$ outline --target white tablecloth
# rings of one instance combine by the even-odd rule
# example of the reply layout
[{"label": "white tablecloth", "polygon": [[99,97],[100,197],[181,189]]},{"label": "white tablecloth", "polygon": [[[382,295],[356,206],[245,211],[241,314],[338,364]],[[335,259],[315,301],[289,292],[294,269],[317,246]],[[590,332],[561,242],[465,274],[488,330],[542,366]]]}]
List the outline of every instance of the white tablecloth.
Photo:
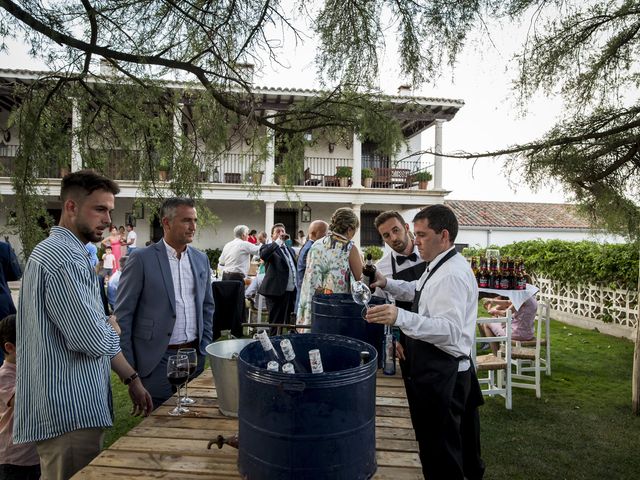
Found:
[{"label": "white tablecloth", "polygon": [[539,288],[531,284],[527,284],[525,290],[507,290],[484,288],[478,288],[479,292],[489,293],[503,296],[508,297],[511,301],[516,310],[518,310],[524,302],[525,302],[539,291]]}]

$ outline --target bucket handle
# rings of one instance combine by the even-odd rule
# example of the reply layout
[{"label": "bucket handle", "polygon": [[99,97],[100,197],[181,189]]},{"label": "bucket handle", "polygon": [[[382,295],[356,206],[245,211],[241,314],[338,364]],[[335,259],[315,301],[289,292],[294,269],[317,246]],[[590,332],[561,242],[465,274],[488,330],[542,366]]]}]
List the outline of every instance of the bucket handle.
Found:
[{"label": "bucket handle", "polygon": [[292,392],[300,392],[304,391],[306,387],[306,383],[302,381],[286,381],[280,383],[280,388],[285,391]]}]

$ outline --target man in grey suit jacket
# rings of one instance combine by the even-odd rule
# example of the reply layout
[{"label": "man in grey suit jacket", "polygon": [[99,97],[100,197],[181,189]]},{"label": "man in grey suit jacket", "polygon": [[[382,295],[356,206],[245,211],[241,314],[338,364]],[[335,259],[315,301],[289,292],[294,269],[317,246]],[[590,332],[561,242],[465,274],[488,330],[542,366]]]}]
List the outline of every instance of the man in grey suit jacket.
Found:
[{"label": "man in grey suit jacket", "polygon": [[166,367],[168,356],[176,354],[179,348],[194,347],[198,353],[198,374],[203,370],[206,346],[212,342],[212,329],[214,305],[209,273],[209,262],[205,254],[187,245],[192,242],[196,229],[197,215],[193,200],[185,198],[169,198],[163,203],[160,212],[164,235],[162,240],[146,248],[134,251],[129,257],[126,267],[121,274],[114,313],[121,327],[121,348],[126,358],[137,370],[145,387],[151,393],[155,409],[170,397],[174,392],[166,377]]}]

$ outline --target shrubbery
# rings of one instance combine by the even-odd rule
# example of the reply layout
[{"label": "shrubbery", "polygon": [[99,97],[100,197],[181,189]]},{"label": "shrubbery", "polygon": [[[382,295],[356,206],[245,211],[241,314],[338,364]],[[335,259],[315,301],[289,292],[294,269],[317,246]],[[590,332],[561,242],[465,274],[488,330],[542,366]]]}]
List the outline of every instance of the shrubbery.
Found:
[{"label": "shrubbery", "polygon": [[[638,244],[601,244],[587,241],[575,242],[556,240],[531,240],[494,248],[499,248],[501,255],[520,257],[524,258],[527,271],[536,275],[571,284],[604,283],[615,288],[622,288],[633,290],[637,289],[638,273]],[[486,249],[467,248],[464,252],[464,256],[483,255]]]}]

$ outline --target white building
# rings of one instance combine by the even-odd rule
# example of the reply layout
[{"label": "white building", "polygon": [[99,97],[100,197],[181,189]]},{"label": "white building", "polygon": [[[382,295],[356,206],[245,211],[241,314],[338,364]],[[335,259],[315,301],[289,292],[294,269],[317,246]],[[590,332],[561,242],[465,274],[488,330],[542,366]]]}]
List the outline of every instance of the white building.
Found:
[{"label": "white building", "polygon": [[467,246],[484,248],[493,245],[499,246],[521,241],[538,239],[549,240],[581,241],[586,240],[604,243],[626,243],[626,238],[594,229],[587,220],[579,215],[574,205],[567,204],[479,201],[447,200],[443,202],[455,212],[459,222],[459,231],[456,241],[460,248]]},{"label": "white building", "polygon": [[[299,230],[306,231],[310,220],[321,219],[328,220],[335,209],[344,206],[352,207],[360,216],[362,227],[355,241],[364,245],[382,244],[372,221],[380,211],[395,209],[408,215],[427,204],[442,203],[448,192],[442,189],[442,160],[437,154],[442,152],[443,125],[454,118],[464,101],[399,95],[387,99],[404,111],[397,116],[409,147],[397,159],[374,154],[374,145],[355,136],[349,141],[339,144],[318,135],[318,140],[305,151],[303,168],[291,192],[286,193],[273,176],[279,160],[273,145],[274,132],[264,131],[272,147],[266,161],[259,191],[251,187],[249,176],[251,163],[255,155],[245,143],[237,140],[227,152],[210,163],[206,160],[202,163],[203,199],[220,220],[216,226],[200,229],[194,245],[199,248],[220,248],[233,237],[232,230],[236,224],[245,224],[257,230],[269,230],[274,222],[283,222],[292,236]],[[47,72],[0,69],[0,192],[2,196],[0,224],[4,226],[4,234],[10,233],[10,217],[15,207],[14,194],[10,178],[14,159],[20,146],[18,128],[8,128],[8,116],[19,100],[13,94],[14,85],[32,82]],[[113,221],[118,227],[134,216],[140,245],[150,239],[157,240],[161,233],[157,219],[151,218],[147,209],[139,208],[134,213],[134,200],[141,197],[137,173],[123,163],[121,152],[109,151],[104,173],[119,182],[122,191],[117,198]],[[253,93],[266,111],[285,111],[291,104],[319,94],[316,90],[255,88]],[[43,180],[43,193],[46,197],[49,212],[55,218],[59,217],[58,197],[61,172],[53,167]],[[429,170],[434,176],[427,190],[420,190],[410,175],[418,170]],[[71,171],[83,168],[81,150],[76,141],[71,144]],[[350,185],[340,186],[335,175],[337,166],[352,167]],[[373,185],[369,188],[363,187],[362,168],[374,169]],[[419,155],[405,158],[407,154],[423,150],[436,152],[436,156]],[[175,117],[174,130],[180,132],[182,124],[180,117],[186,112],[180,111]],[[72,131],[80,120],[79,115],[69,112]],[[18,238],[12,238],[12,243],[20,248]],[[180,89],[179,84],[167,88]]]}]

